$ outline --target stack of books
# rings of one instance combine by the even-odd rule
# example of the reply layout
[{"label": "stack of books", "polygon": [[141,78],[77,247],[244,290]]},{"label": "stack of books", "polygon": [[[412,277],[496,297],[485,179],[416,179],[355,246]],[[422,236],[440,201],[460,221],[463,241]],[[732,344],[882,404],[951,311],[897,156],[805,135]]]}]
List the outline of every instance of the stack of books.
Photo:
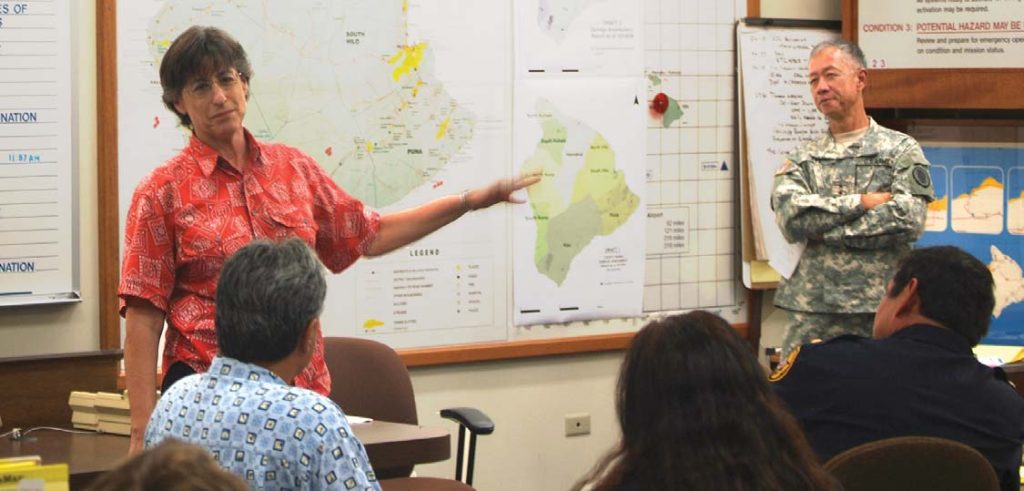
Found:
[{"label": "stack of books", "polygon": [[18,490],[69,491],[69,472],[67,464],[61,464],[41,465],[40,456],[23,456],[0,459],[0,491]]},{"label": "stack of books", "polygon": [[72,426],[77,429],[96,431],[98,428],[98,416],[96,411],[95,402],[96,394],[90,392],[72,391],[69,398],[69,405],[72,412]]},{"label": "stack of books", "polygon": [[126,394],[99,392],[95,393],[74,391],[70,394],[69,405],[72,410],[72,423],[75,428],[128,436],[130,432],[129,400]]}]

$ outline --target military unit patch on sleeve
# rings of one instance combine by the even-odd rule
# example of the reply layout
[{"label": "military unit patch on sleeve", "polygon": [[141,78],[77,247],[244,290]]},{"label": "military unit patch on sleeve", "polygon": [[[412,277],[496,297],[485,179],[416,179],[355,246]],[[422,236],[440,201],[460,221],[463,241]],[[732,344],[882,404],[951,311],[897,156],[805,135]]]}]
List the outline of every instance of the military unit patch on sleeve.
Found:
[{"label": "military unit patch on sleeve", "polygon": [[795,362],[800,352],[800,346],[797,346],[789,353],[785,361],[777,367],[775,371],[769,375],[769,382],[776,382],[783,379],[788,373],[792,366]]},{"label": "military unit patch on sleeve", "polygon": [[927,167],[922,165],[918,165],[913,168],[912,172],[912,176],[914,180],[917,185],[923,188],[927,188],[931,186],[931,181],[930,174]]}]

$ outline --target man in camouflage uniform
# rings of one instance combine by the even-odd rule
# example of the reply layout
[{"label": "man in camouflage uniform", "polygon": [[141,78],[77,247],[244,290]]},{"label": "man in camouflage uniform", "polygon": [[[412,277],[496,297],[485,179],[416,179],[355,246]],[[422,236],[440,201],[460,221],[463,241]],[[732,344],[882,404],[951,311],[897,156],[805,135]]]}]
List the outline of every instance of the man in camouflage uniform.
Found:
[{"label": "man in camouflage uniform", "polygon": [[792,151],[775,175],[772,204],[777,223],[786,239],[793,243],[806,241],[806,248],[793,275],[781,283],[775,297],[775,305],[787,311],[789,320],[783,343],[783,358],[795,346],[817,339],[825,339],[843,334],[871,335],[873,314],[897,263],[923,231],[927,203],[934,199],[928,164],[917,142],[905,134],[879,126],[865,111],[862,93],[866,83],[864,56],[859,47],[844,40],[823,41],[812,50],[809,65],[809,80],[816,107],[829,120],[829,133]]}]

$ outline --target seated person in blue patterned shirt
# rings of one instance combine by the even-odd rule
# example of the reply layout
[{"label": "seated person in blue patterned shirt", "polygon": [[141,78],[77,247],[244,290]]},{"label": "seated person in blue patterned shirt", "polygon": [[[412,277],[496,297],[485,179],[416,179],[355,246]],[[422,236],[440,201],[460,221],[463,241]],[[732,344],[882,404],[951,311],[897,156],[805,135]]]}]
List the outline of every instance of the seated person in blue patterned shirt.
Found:
[{"label": "seated person in blue patterned shirt", "polygon": [[166,438],[177,438],[207,448],[222,467],[241,476],[253,489],[380,490],[363,446],[353,434],[341,409],[328,398],[308,390],[291,386],[291,381],[306,367],[313,353],[326,289],[322,266],[301,240],[293,239],[280,243],[256,241],[241,248],[225,263],[217,286],[215,319],[219,353],[206,373],[192,375],[174,384],[159,400],[145,431],[145,446],[150,448]]}]

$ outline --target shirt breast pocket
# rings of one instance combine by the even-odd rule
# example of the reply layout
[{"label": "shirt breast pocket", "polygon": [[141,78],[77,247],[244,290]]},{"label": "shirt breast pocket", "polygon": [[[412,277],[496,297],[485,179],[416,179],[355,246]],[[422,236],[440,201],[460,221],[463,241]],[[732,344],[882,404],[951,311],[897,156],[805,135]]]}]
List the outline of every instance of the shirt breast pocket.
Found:
[{"label": "shirt breast pocket", "polygon": [[855,184],[858,193],[891,192],[893,180],[893,168],[888,162],[879,162],[877,163],[858,163],[856,166]]},{"label": "shirt breast pocket", "polygon": [[221,239],[224,223],[228,218],[222,210],[188,204],[175,216],[176,242],[179,263],[190,263],[203,260],[205,258],[219,258],[225,256]]},{"label": "shirt breast pocket", "polygon": [[269,206],[265,209],[271,225],[271,229],[268,234],[272,238],[279,240],[294,236],[299,238],[315,249],[318,226],[310,213],[305,213],[301,207],[284,205],[286,206]]}]

